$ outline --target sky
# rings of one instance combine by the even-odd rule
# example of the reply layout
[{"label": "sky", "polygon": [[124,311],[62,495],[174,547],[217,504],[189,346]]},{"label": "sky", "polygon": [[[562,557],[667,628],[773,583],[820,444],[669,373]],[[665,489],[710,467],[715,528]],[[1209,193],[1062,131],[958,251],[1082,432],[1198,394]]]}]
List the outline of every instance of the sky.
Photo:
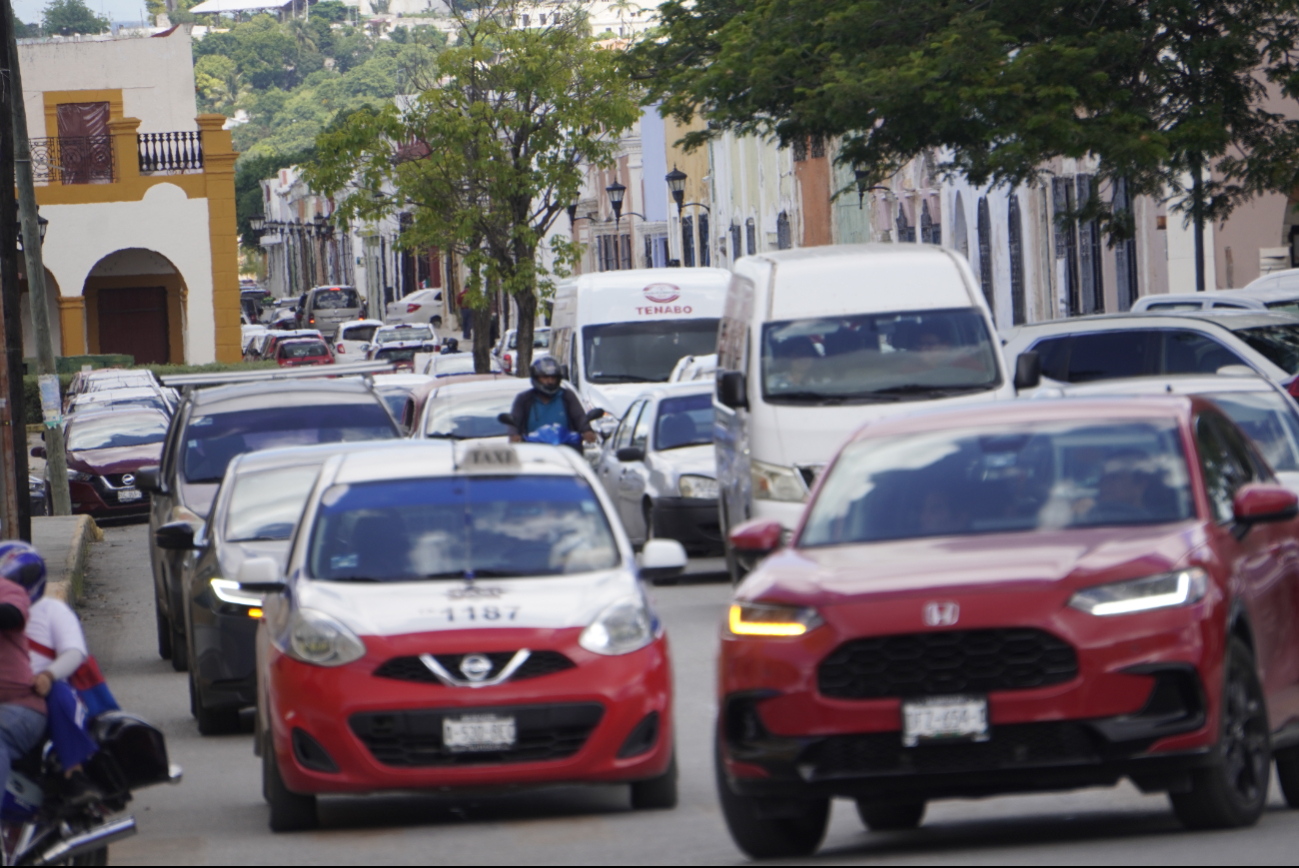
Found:
[{"label": "sky", "polygon": [[[146,15],[143,0],[86,0],[87,5],[94,11],[114,22],[137,23]],[[39,23],[42,11],[49,0],[12,0],[12,5],[18,17],[26,23]]]}]

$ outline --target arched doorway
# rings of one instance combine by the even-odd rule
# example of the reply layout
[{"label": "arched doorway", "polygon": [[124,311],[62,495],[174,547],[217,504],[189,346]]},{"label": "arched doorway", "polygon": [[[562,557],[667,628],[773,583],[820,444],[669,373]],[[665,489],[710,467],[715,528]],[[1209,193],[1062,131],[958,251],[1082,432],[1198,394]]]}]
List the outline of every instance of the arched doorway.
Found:
[{"label": "arched doorway", "polygon": [[141,248],[130,248],[116,251],[97,262],[87,278],[83,289],[88,350],[93,354],[124,354],[133,356],[137,364],[184,362],[183,308],[186,290],[183,277],[168,258],[154,251]]}]

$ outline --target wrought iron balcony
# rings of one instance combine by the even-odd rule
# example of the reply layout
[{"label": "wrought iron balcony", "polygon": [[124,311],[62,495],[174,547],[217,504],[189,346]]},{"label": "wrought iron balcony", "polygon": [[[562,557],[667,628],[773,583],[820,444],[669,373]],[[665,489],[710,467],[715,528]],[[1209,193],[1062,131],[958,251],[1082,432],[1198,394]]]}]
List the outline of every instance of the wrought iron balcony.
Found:
[{"label": "wrought iron balcony", "polygon": [[172,174],[204,171],[201,132],[185,132],[145,133],[137,135],[138,144],[139,170],[141,174]]},{"label": "wrought iron balcony", "polygon": [[111,135],[98,136],[38,138],[30,140],[33,173],[36,183],[48,185],[59,184],[106,184],[116,181],[114,153]]}]

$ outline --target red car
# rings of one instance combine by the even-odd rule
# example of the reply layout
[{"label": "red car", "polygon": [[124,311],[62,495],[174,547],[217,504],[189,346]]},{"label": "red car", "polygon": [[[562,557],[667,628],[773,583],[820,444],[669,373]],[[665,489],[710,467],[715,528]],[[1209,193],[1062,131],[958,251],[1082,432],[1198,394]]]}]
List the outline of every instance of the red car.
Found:
[{"label": "red car", "polygon": [[[149,495],[136,486],[136,475],[142,467],[158,465],[169,421],[165,414],[151,409],[124,409],[106,412],[80,412],[70,417],[65,430],[66,456],[72,513],[87,514],[100,519],[148,515],[150,508]],[[52,503],[47,466],[45,478],[46,504]],[[45,446],[32,448],[33,457],[46,458]]]},{"label": "red car", "polygon": [[334,364],[334,356],[323,339],[313,338],[298,338],[279,341],[275,348],[275,359],[280,367]]},{"label": "red car", "polygon": [[1161,397],[1096,401],[1031,401],[890,419],[869,425],[848,442],[824,474],[788,547],[780,549],[780,525],[758,520],[734,529],[732,543],[752,554],[772,553],[738,588],[723,630],[719,663],[718,788],[728,828],[739,847],[754,857],[809,854],[824,837],[830,797],[852,797],[869,829],[915,828],[931,799],[1107,786],[1126,776],[1145,792],[1168,792],[1176,815],[1192,829],[1254,824],[1265,806],[1272,760],[1290,806],[1299,803],[1299,505],[1233,423],[1206,399]]}]

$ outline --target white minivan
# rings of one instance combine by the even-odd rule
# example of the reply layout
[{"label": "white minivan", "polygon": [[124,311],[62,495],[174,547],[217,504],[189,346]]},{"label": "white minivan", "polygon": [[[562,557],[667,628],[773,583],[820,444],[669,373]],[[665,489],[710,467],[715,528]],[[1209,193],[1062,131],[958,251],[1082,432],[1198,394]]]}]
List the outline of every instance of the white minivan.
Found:
[{"label": "white minivan", "polygon": [[566,368],[566,377],[584,398],[607,413],[604,423],[616,425],[634,399],[644,391],[646,383],[667,383],[680,358],[715,353],[719,322],[731,274],[728,270],[709,268],[623,270],[582,275],[557,286],[551,320],[551,354]]},{"label": "white minivan", "polygon": [[[735,265],[719,333],[714,435],[718,472],[720,521],[723,540],[735,526],[750,518],[777,519],[787,531],[795,527],[818,474],[850,434],[873,419],[941,404],[1011,398],[1016,394],[1012,374],[1006,371],[990,313],[967,261],[954,252],[931,245],[873,244],[809,248],[743,257]],[[727,561],[736,581],[747,568],[727,545]]]}]

